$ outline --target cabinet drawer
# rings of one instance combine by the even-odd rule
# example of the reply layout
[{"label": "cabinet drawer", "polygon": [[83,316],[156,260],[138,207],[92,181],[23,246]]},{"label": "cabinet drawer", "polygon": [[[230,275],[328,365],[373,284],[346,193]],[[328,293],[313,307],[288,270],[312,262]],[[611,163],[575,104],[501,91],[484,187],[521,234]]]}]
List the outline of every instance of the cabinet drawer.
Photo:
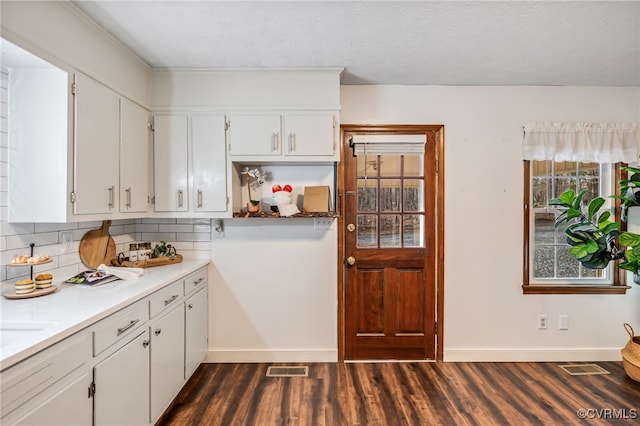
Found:
[{"label": "cabinet drawer", "polygon": [[140,301],[100,321],[93,328],[93,355],[96,356],[115,343],[123,339],[147,321],[148,317],[148,309],[145,301]]},{"label": "cabinet drawer", "polygon": [[184,280],[184,295],[187,295],[198,289],[202,288],[207,286],[207,268],[203,268],[199,270],[188,276]]},{"label": "cabinet drawer", "polygon": [[150,316],[152,318],[166,309],[171,308],[179,303],[183,292],[182,285],[182,281],[177,281],[151,295],[149,300]]},{"label": "cabinet drawer", "polygon": [[1,373],[0,378],[2,385],[0,397],[1,405],[0,411],[3,418],[17,408],[30,401],[33,397],[85,364],[91,357],[90,341],[88,333],[82,332],[60,342]]}]

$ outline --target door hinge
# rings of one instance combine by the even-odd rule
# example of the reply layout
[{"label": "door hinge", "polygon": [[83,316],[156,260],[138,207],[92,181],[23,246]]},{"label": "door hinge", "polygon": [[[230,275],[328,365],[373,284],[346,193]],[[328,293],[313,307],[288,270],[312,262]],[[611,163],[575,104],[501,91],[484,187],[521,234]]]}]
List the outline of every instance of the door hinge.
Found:
[{"label": "door hinge", "polygon": [[149,122],[151,123],[148,123],[148,128],[151,132],[155,132],[155,127],[153,122]]},{"label": "door hinge", "polygon": [[229,129],[230,125],[230,121],[225,121],[225,125],[224,129],[227,130]]},{"label": "door hinge", "polygon": [[438,332],[438,324],[436,321],[434,324],[434,332],[437,336]]},{"label": "door hinge", "polygon": [[75,192],[72,191],[70,194],[70,201],[71,203],[75,203],[76,201],[76,196]]},{"label": "door hinge", "polygon": [[93,382],[89,385],[88,390],[88,398],[92,398],[95,394],[96,393],[96,389],[95,382]]},{"label": "door hinge", "polygon": [[77,85],[75,82],[71,84],[71,93],[72,95],[76,95],[77,91]]}]

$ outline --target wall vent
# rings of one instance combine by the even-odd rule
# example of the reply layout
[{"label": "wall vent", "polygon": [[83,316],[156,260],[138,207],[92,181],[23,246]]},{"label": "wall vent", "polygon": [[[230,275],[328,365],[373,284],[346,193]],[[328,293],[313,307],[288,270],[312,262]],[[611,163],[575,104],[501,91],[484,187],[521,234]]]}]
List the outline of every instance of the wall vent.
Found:
[{"label": "wall vent", "polygon": [[574,376],[587,375],[593,375],[610,374],[610,372],[604,369],[596,364],[570,364],[568,365],[560,365],[560,367],[569,374]]},{"label": "wall vent", "polygon": [[269,366],[267,370],[266,377],[308,377],[308,366]]}]

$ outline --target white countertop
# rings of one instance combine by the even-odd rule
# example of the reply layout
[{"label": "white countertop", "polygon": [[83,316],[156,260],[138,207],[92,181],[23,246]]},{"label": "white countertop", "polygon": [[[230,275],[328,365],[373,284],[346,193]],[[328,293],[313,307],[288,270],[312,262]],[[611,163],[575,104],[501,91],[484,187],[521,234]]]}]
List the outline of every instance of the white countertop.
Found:
[{"label": "white countertop", "polygon": [[[54,277],[54,282],[59,288],[57,292],[43,296],[25,299],[7,299],[0,296],[0,371],[5,369],[79,331],[107,316],[206,265],[211,261],[207,259],[193,259],[176,264],[144,269],[144,274],[138,279],[125,281],[120,280],[94,287],[82,285],[64,284],[59,282],[69,277]],[[11,281],[1,284],[3,292],[12,290],[14,285]],[[12,332],[3,332],[3,329],[12,329]],[[25,328],[25,332],[19,332],[21,327]]]}]

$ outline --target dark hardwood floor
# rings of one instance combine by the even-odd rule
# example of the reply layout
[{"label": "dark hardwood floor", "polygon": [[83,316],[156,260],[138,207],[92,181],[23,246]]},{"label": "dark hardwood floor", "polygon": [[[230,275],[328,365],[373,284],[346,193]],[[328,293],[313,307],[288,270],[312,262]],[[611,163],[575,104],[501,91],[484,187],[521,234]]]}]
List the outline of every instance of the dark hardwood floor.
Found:
[{"label": "dark hardwood floor", "polygon": [[396,425],[573,425],[640,424],[640,384],[625,376],[621,362],[600,362],[596,363],[609,371],[610,375],[571,376],[559,368],[560,363],[331,363],[309,364],[309,377],[280,378],[264,377],[269,364],[202,364],[185,386],[159,424],[164,426],[183,425]]}]

